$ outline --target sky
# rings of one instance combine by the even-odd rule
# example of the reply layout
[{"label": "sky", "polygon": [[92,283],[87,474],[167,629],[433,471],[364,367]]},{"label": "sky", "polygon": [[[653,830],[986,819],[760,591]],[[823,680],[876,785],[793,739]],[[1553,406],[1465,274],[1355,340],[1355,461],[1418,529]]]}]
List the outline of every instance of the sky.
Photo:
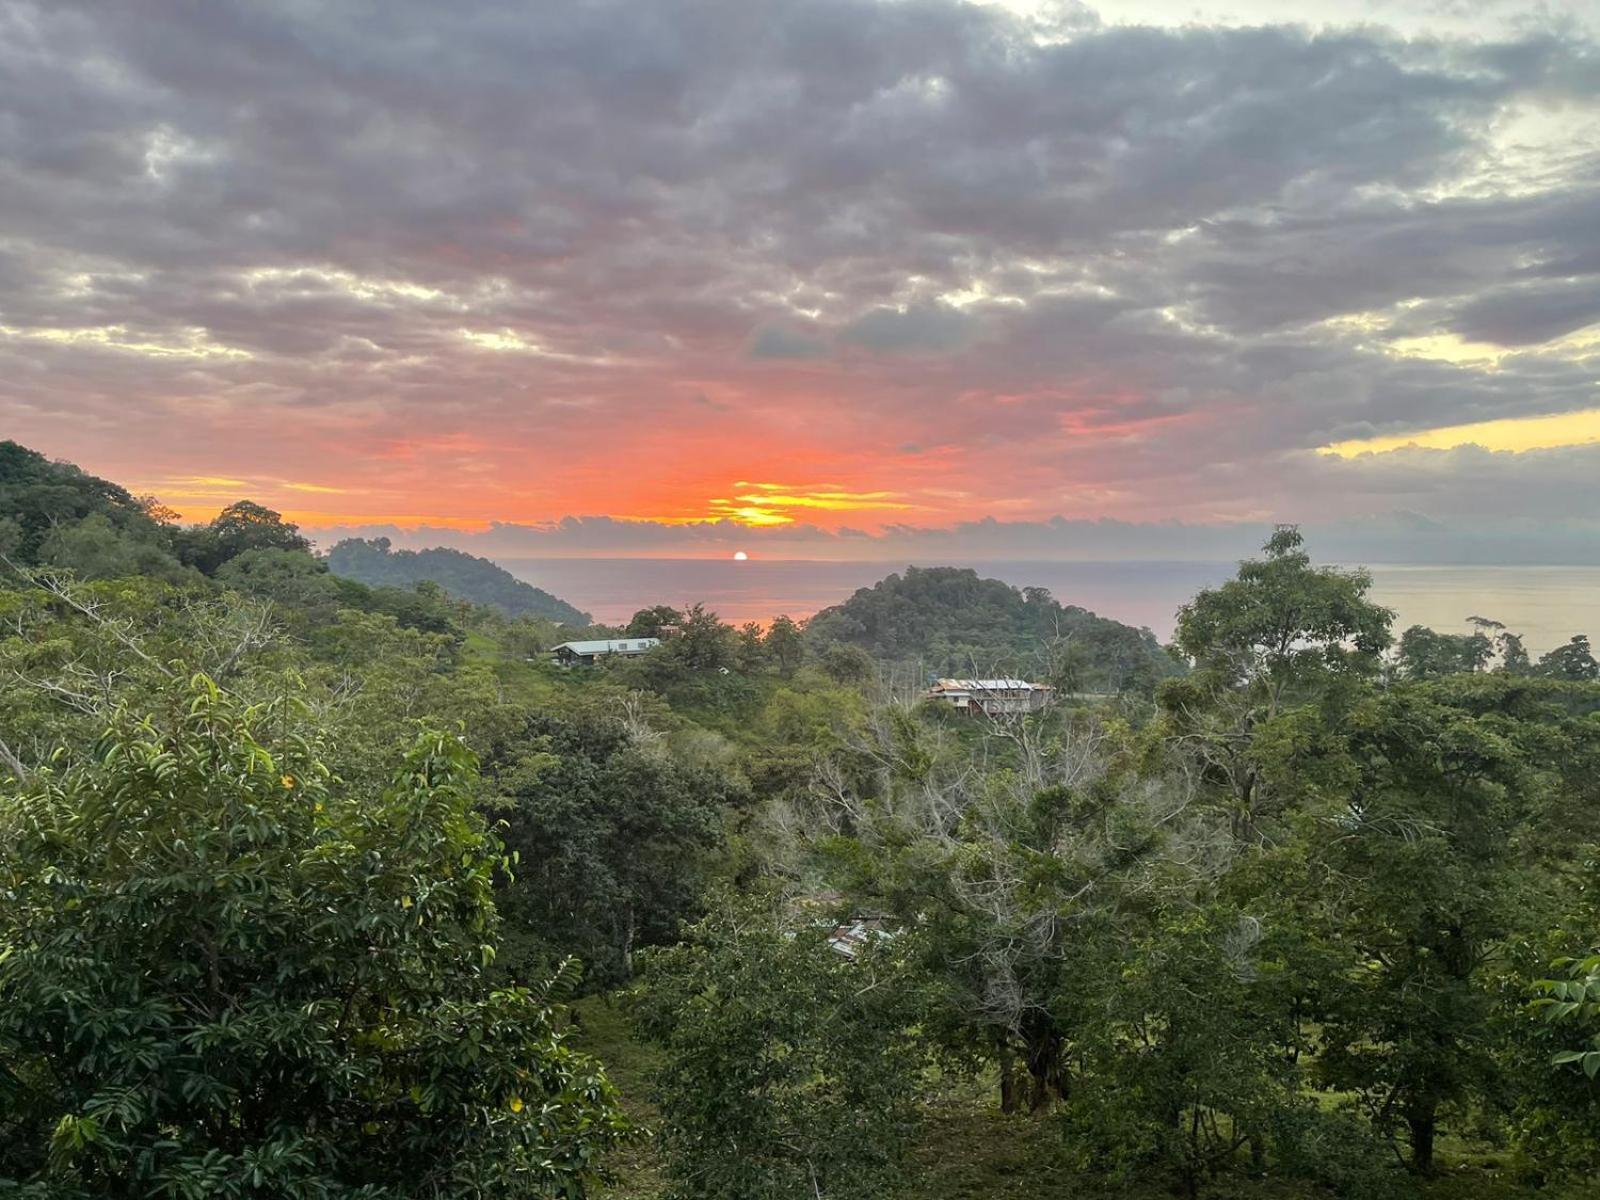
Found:
[{"label": "sky", "polygon": [[1288,520],[1370,558],[1600,562],[1600,5],[1586,0],[1235,0],[1231,3],[900,0],[204,0],[0,0],[0,433],[204,518],[243,496],[274,506],[324,540],[355,531],[519,553],[865,557],[912,548],[962,557],[1195,556]]}]

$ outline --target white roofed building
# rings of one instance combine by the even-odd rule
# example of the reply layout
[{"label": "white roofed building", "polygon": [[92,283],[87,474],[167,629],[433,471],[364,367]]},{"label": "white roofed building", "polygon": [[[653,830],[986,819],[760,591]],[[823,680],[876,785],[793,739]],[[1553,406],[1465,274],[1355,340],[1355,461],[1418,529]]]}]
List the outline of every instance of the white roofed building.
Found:
[{"label": "white roofed building", "polygon": [[1046,706],[1054,689],[1049,686],[1013,678],[989,679],[939,679],[929,691],[927,699],[947,704],[956,709],[991,716],[1039,711]]},{"label": "white roofed building", "polygon": [[615,656],[632,657],[646,653],[660,644],[660,639],[653,637],[588,640],[567,642],[552,648],[551,655],[556,664],[564,667],[591,666],[603,658]]}]

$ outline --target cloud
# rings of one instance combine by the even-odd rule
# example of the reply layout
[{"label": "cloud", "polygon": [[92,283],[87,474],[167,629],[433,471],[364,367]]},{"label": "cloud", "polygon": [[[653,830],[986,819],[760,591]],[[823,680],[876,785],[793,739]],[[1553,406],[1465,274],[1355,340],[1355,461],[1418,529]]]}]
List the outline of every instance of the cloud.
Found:
[{"label": "cloud", "polygon": [[827,353],[827,346],[823,341],[791,329],[777,326],[768,326],[758,331],[751,344],[750,355],[758,359],[808,359],[821,357]]},{"label": "cloud", "polygon": [[873,351],[893,353],[946,352],[962,348],[976,336],[978,323],[974,317],[944,304],[933,303],[900,308],[878,307],[847,324],[841,331],[842,341]]},{"label": "cloud", "polygon": [[1522,346],[1547,342],[1600,322],[1600,274],[1590,278],[1491,290],[1464,302],[1452,315],[1450,327],[1463,338],[1506,346]]},{"label": "cloud", "polygon": [[[545,526],[570,512],[704,519],[738,479],[826,479],[851,496],[891,495],[914,507],[837,515],[870,536],[899,523],[956,529],[985,514],[1036,525],[1056,514],[1235,524],[1295,513],[1313,491],[1321,514],[1363,519],[1398,502],[1444,517],[1490,473],[1507,520],[1545,493],[1530,463],[1453,457],[1328,466],[1313,451],[1332,442],[1593,408],[1600,267],[1600,59],[1589,27],[1538,18],[1472,27],[1426,3],[1378,7],[1360,28],[1102,21],[1078,5],[1034,19],[1000,5],[940,0],[689,0],[645,7],[609,0],[353,6],[15,0],[0,12],[0,414],[4,432],[133,483],[204,474],[307,480],[348,491],[339,519],[394,513]],[[1596,500],[1596,484],[1564,475],[1573,507]],[[260,498],[295,510],[291,491]]]}]

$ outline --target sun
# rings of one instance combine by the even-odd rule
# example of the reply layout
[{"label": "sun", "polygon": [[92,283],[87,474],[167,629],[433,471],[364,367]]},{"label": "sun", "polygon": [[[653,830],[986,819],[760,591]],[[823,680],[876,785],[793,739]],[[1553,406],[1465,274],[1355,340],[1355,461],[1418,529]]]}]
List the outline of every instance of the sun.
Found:
[{"label": "sun", "polygon": [[748,555],[745,551],[741,550],[734,553],[733,558],[736,561],[745,561],[748,559]]}]

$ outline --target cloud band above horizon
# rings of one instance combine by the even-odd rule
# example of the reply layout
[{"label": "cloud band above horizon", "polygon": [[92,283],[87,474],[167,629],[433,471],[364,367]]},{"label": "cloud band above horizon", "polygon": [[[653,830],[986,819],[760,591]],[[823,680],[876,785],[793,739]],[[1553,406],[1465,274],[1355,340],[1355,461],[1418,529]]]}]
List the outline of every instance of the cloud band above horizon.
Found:
[{"label": "cloud band above horizon", "polygon": [[[1468,505],[1505,522],[1563,522],[1600,502],[1591,414],[1600,404],[1600,52],[1583,6],[1480,5],[1470,17],[1374,0],[1350,27],[1186,21],[1190,5],[1132,4],[1130,25],[1075,4],[756,0],[348,5],[13,0],[0,25],[0,433],[152,492],[194,518],[246,493],[316,527],[541,525],[583,512],[677,527],[710,522],[872,533],[1066,517],[1229,524],[1367,517],[1397,511],[1448,519]],[[1316,6],[1278,6],[1272,19],[1315,19]]]}]

